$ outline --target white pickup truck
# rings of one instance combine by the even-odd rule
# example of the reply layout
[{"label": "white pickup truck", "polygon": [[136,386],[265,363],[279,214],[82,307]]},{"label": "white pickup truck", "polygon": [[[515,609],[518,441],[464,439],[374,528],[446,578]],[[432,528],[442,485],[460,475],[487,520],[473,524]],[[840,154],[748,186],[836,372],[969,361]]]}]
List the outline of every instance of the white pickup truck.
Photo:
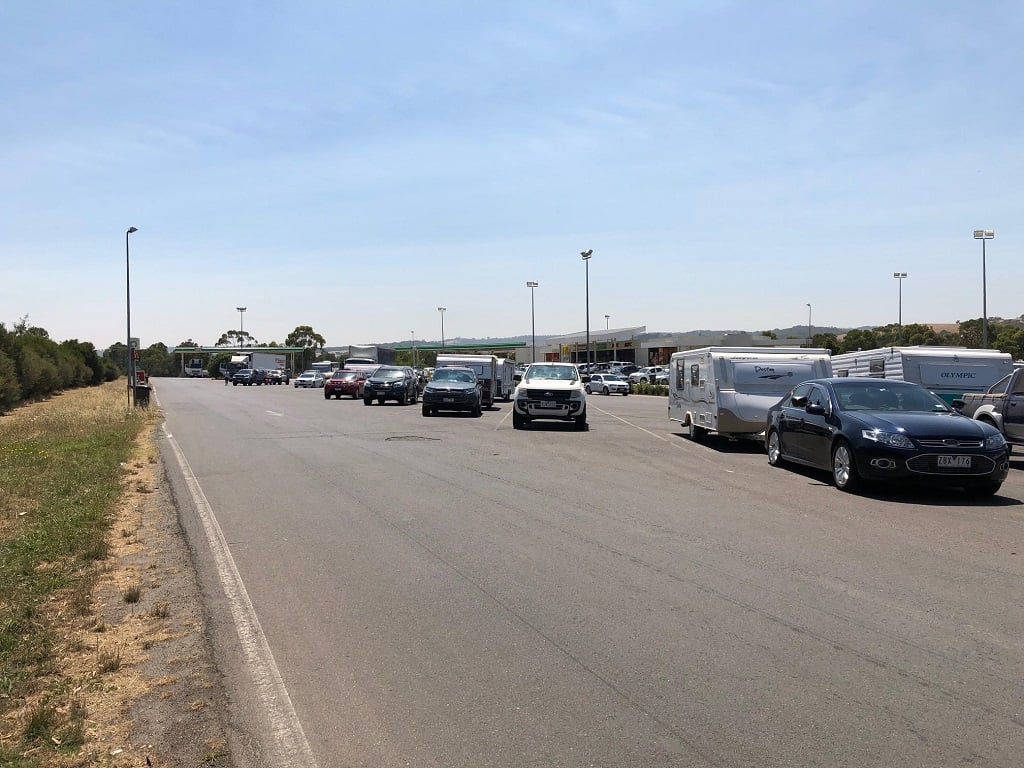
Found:
[{"label": "white pickup truck", "polygon": [[513,410],[513,428],[520,429],[534,419],[552,419],[573,422],[576,428],[582,430],[587,427],[586,398],[583,382],[576,366],[570,363],[541,362],[531,364],[524,373],[521,381],[515,391]]}]

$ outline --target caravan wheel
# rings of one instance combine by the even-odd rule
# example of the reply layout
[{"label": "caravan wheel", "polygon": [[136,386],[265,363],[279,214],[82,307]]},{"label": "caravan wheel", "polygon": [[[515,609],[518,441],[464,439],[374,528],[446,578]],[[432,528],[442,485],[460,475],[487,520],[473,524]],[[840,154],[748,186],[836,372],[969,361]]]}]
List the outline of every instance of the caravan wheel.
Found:
[{"label": "caravan wheel", "polygon": [[688,439],[698,442],[703,440],[707,434],[708,429],[697,426],[691,417],[688,426]]}]

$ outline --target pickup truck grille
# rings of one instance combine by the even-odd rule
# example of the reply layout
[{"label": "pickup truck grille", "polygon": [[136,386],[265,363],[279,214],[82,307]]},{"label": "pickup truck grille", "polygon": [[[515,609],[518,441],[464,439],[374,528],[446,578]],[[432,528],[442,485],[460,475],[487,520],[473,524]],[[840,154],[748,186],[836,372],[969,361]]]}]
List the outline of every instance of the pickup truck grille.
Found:
[{"label": "pickup truck grille", "polygon": [[569,391],[561,390],[549,390],[541,388],[531,388],[527,390],[527,397],[531,400],[538,400],[558,402],[569,402],[571,393]]}]

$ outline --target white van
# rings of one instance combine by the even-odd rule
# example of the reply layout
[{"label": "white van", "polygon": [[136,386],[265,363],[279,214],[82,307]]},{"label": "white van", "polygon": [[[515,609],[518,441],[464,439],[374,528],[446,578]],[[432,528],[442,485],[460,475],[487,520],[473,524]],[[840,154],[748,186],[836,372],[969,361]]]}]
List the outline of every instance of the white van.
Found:
[{"label": "white van", "polygon": [[1014,366],[1011,354],[992,350],[934,346],[906,346],[857,351],[834,356],[831,360],[835,377],[870,377],[902,380],[920,384],[949,403],[967,393],[984,393],[993,384],[1011,372]]},{"label": "white van", "polygon": [[832,376],[829,350],[818,348],[781,347],[774,348],[706,347],[672,354],[669,366],[669,418],[686,426],[690,439],[699,440],[712,431],[726,437],[759,439],[765,430],[768,409],[780,400],[795,386],[805,380]]}]

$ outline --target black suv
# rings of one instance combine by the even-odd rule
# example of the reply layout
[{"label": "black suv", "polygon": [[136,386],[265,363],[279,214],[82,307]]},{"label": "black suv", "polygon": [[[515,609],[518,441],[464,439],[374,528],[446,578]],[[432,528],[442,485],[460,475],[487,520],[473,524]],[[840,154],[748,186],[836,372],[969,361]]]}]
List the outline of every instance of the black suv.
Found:
[{"label": "black suv", "polygon": [[411,368],[400,366],[389,366],[385,365],[378,368],[365,382],[363,392],[363,404],[369,406],[375,399],[380,405],[389,400],[394,400],[403,405],[417,402],[418,396],[418,384],[416,375]]},{"label": "black suv", "polygon": [[238,371],[233,375],[231,380],[233,385],[242,384],[246,386],[265,384],[265,371],[261,369],[243,369]]}]

